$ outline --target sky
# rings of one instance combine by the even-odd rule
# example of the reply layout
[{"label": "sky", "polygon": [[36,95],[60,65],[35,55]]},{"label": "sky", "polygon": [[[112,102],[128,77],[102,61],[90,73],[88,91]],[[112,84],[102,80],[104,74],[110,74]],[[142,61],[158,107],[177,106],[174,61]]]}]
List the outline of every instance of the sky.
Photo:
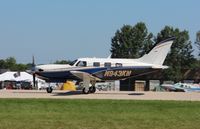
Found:
[{"label": "sky", "polygon": [[53,63],[57,60],[73,60],[80,57],[107,57],[110,55],[111,43],[111,39],[114,35],[116,31],[124,25],[134,25],[139,22],[143,22],[147,25],[148,31],[153,33],[155,35],[163,29],[167,25],[184,30],[189,31],[190,39],[193,43],[196,38],[196,32],[200,30],[200,18],[199,14],[200,10],[200,0],[0,0],[0,59],[5,59],[9,57],[15,57],[18,63],[31,63],[33,54],[37,64]]}]

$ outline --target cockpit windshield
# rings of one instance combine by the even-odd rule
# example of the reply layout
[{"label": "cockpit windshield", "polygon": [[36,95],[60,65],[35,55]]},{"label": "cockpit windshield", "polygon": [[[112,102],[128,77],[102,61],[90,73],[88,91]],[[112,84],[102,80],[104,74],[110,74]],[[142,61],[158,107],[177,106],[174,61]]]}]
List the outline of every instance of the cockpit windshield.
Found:
[{"label": "cockpit windshield", "polygon": [[72,61],[69,65],[74,66],[86,67],[87,66],[87,62],[85,61],[81,61],[77,59],[77,60]]},{"label": "cockpit windshield", "polygon": [[87,62],[85,61],[79,61],[76,65],[76,66],[85,67],[87,66]]},{"label": "cockpit windshield", "polygon": [[73,60],[75,61],[72,61],[69,65],[73,66],[77,61],[78,60]]}]

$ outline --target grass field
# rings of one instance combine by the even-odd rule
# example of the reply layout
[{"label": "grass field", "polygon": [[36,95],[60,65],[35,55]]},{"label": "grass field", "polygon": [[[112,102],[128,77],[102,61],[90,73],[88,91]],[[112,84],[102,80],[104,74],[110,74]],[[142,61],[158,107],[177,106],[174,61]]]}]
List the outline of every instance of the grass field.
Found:
[{"label": "grass field", "polygon": [[155,101],[111,100],[76,100],[36,99],[0,99],[0,129],[66,129],[131,129],[200,129],[200,102],[191,102],[169,101]]}]

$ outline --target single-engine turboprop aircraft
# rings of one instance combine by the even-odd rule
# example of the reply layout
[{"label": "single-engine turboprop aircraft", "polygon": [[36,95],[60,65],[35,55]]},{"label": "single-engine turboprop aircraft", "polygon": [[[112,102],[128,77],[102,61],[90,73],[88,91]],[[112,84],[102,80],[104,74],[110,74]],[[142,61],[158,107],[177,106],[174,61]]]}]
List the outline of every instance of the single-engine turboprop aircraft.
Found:
[{"label": "single-engine turboprop aircraft", "polygon": [[[140,58],[136,59],[132,59],[104,58],[80,58],[71,63],[72,64],[60,65],[51,64],[45,65],[41,65],[35,66],[34,62],[33,64],[34,68],[33,69],[33,74],[35,78],[35,74],[36,75],[43,78],[50,82],[66,82],[66,80],[74,80],[83,81],[84,88],[83,88],[82,92],[86,94],[90,93],[94,93],[96,90],[95,85],[96,81],[118,80],[125,79],[130,77],[134,77],[154,72],[161,69],[165,69],[169,67],[163,65],[163,63],[166,57],[175,38],[173,37],[160,42],[154,45],[154,46],[151,51]],[[51,93],[53,89],[51,87],[47,88],[47,93]]]}]

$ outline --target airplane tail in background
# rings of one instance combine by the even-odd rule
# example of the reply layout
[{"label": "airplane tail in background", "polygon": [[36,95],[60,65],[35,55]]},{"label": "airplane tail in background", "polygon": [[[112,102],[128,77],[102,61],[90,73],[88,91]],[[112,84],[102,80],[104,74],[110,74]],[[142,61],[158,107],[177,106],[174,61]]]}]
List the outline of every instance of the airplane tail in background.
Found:
[{"label": "airplane tail in background", "polygon": [[156,44],[151,51],[147,54],[146,54],[140,58],[139,59],[141,62],[153,64],[159,65],[163,65],[165,59],[167,55],[170,50],[172,44],[175,39],[175,37],[174,37],[167,39]]}]

